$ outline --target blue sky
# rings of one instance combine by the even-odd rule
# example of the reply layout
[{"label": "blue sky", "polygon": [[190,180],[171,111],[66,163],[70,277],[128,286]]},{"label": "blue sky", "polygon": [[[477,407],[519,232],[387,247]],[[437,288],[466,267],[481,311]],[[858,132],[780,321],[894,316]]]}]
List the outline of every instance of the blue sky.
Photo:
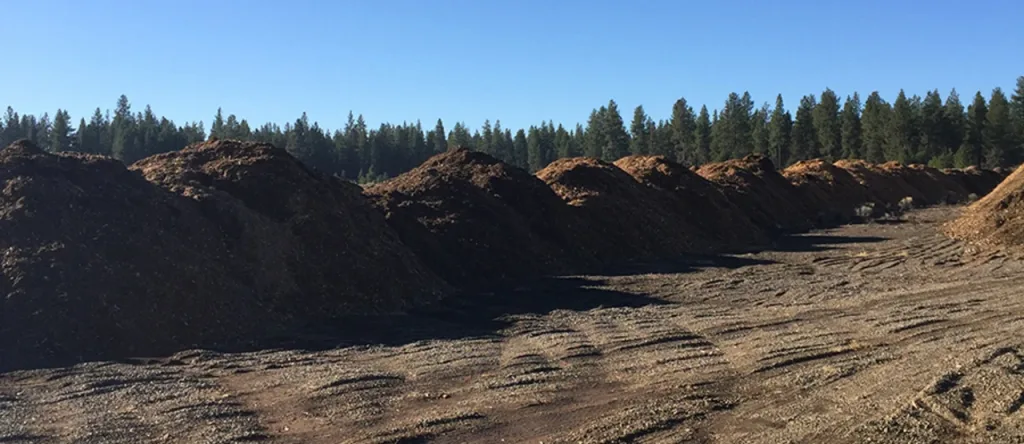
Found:
[{"label": "blue sky", "polygon": [[791,110],[803,95],[830,87],[842,96],[878,90],[890,102],[901,88],[920,94],[937,87],[944,95],[955,86],[966,102],[978,89],[988,94],[997,85],[1009,92],[1018,76],[1024,75],[1024,2],[1017,0],[710,1],[446,0],[318,0],[94,1],[39,0],[3,2],[0,18],[6,36],[0,73],[0,105],[12,105],[17,112],[39,114],[67,108],[76,122],[96,108],[113,109],[119,94],[126,94],[137,111],[149,103],[156,113],[181,123],[198,119],[208,123],[219,106],[253,123],[294,121],[303,111],[325,128],[341,127],[349,110],[364,114],[369,124],[420,120],[429,127],[440,116],[449,128],[458,120],[476,129],[486,119],[500,119],[505,127],[516,128],[550,120],[570,126],[585,120],[591,109],[616,99],[627,121],[639,103],[655,118],[667,118],[673,101],[684,96],[695,107],[719,108],[730,92],[750,91],[758,105],[782,93]]}]

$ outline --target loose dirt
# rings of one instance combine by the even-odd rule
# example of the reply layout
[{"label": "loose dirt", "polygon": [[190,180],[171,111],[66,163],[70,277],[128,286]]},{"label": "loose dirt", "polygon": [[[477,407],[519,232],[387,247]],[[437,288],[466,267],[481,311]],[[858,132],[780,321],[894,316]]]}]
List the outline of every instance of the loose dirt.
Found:
[{"label": "loose dirt", "polygon": [[947,225],[947,231],[953,237],[969,241],[973,244],[989,248],[998,248],[1002,247],[1019,248],[1024,246],[1024,166],[1019,168],[990,193],[970,206],[961,217]]},{"label": "loose dirt", "polygon": [[854,225],[789,237],[776,249],[755,254],[704,256],[606,275],[553,278],[481,299],[478,295],[435,312],[381,319],[358,328],[364,334],[356,344],[328,338],[247,354],[188,351],[163,359],[92,363],[57,369],[12,372],[0,375],[0,442],[272,442],[277,443],[492,442],[915,443],[1019,442],[1024,436],[1021,395],[1024,391],[1024,302],[1017,296],[1024,283],[1024,259],[1003,252],[975,253],[941,233],[941,224],[959,215],[958,207],[912,211],[903,223]]}]

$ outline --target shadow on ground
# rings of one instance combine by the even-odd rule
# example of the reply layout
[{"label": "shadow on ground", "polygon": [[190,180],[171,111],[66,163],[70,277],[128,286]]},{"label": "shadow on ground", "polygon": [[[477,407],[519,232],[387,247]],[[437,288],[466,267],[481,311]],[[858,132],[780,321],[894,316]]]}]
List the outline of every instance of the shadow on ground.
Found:
[{"label": "shadow on ground", "polygon": [[[775,263],[770,260],[742,255],[689,255],[670,260],[622,265],[592,272],[598,277],[546,277],[524,283],[520,286],[491,292],[462,293],[450,296],[434,306],[396,315],[365,316],[337,319],[297,328],[286,335],[259,339],[243,345],[221,346],[213,344],[198,344],[193,348],[232,353],[274,349],[320,350],[355,345],[401,345],[424,340],[453,339],[497,336],[514,322],[515,316],[547,313],[557,310],[585,311],[597,308],[632,307],[668,304],[665,300],[614,290],[604,285],[601,276],[608,277],[649,274],[671,274],[692,272],[707,268],[726,268],[730,269]],[[887,239],[880,237],[862,237],[836,236],[823,233],[808,233],[782,237],[767,251],[805,252],[822,251],[844,244],[881,242]],[[119,359],[118,362],[145,363],[151,359]],[[83,357],[84,360],[111,359],[111,357]],[[63,362],[53,364],[59,366],[74,364]]]},{"label": "shadow on ground", "polygon": [[769,251],[792,252],[817,252],[831,250],[841,245],[850,244],[875,243],[886,241],[889,238],[874,236],[836,236],[823,233],[806,233],[786,236],[776,241]]}]

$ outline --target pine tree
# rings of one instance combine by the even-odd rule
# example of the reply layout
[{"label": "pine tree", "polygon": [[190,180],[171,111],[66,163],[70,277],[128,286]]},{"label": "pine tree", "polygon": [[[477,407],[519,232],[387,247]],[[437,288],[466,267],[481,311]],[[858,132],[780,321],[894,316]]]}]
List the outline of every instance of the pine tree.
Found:
[{"label": "pine tree", "polygon": [[944,145],[951,150],[955,150],[960,147],[964,139],[967,122],[966,123],[965,111],[956,89],[952,89],[945,102],[943,111],[946,124],[946,131],[944,135]]},{"label": "pine tree", "polygon": [[0,148],[4,147],[23,137],[19,115],[14,111],[12,107],[8,106],[4,118],[3,132],[2,135],[3,144]]},{"label": "pine tree", "polygon": [[529,171],[534,172],[539,170],[544,167],[544,162],[541,143],[541,137],[540,132],[536,126],[531,126],[527,132],[527,162]]},{"label": "pine tree", "polygon": [[722,116],[727,115],[727,110],[723,109],[723,113],[716,110],[712,112],[710,130],[710,140],[709,144],[710,156],[711,161],[719,162],[727,160],[731,157],[730,142],[731,138],[731,134],[727,118]]},{"label": "pine tree", "polygon": [[[685,164],[696,164],[698,161],[696,147],[694,143],[694,133],[696,129],[696,120],[693,109],[688,104],[685,98],[680,98],[673,104],[670,122],[668,126],[670,133],[672,147],[671,151],[675,153],[675,157],[681,162]],[[658,154],[668,155],[668,152],[658,152]]]},{"label": "pine tree", "polygon": [[574,150],[574,156],[585,156],[586,141],[585,132],[583,125],[578,122],[572,136],[572,143]]},{"label": "pine tree", "polygon": [[628,155],[629,149],[629,136],[626,131],[622,117],[614,100],[610,100],[604,115],[604,128],[606,136],[606,144],[603,148],[602,153],[602,159],[611,162]]},{"label": "pine tree", "polygon": [[126,163],[131,163],[142,158],[135,145],[136,127],[135,119],[131,112],[130,103],[125,95],[121,95],[118,101],[111,127],[112,131],[112,145],[111,150],[114,156]]},{"label": "pine tree", "polygon": [[791,114],[785,109],[782,95],[778,94],[769,125],[769,141],[771,157],[774,163],[780,167],[788,165],[790,156],[791,136],[793,122]]},{"label": "pine tree", "polygon": [[71,119],[67,111],[58,109],[55,116],[50,135],[49,145],[52,152],[63,152],[70,151],[72,146]]},{"label": "pine tree", "polygon": [[796,119],[791,134],[792,157],[791,161],[807,160],[819,156],[818,137],[814,122],[814,110],[817,105],[816,98],[812,95],[807,95],[802,98],[796,113]]},{"label": "pine tree", "polygon": [[891,108],[881,97],[878,91],[873,91],[865,102],[861,118],[864,159],[870,162],[879,163],[886,161],[886,151],[888,144],[888,127],[891,116]]},{"label": "pine tree", "polygon": [[228,135],[225,132],[225,121],[222,112],[222,110],[219,106],[212,122],[210,130],[210,136],[215,137],[221,139],[229,139]]},{"label": "pine tree", "polygon": [[584,152],[587,157],[597,158],[601,158],[604,148],[608,143],[605,129],[605,116],[607,109],[603,106],[599,109],[593,109],[588,119],[587,126],[585,132],[585,148]]},{"label": "pine tree", "polygon": [[838,95],[827,87],[821,94],[819,103],[815,106],[812,117],[819,147],[819,155],[832,162],[842,157],[842,125],[839,118],[840,105]]},{"label": "pine tree", "polygon": [[888,144],[886,156],[887,160],[895,160],[905,163],[911,163],[916,159],[918,151],[918,127],[915,117],[914,107],[902,89],[893,104],[892,118],[889,125]]},{"label": "pine tree", "polygon": [[955,156],[954,162],[956,167],[978,166],[982,165],[983,155],[985,149],[984,132],[987,121],[988,107],[985,99],[979,90],[976,94],[972,103],[968,108],[967,113],[967,123],[963,142]]},{"label": "pine tree", "polygon": [[84,118],[80,118],[80,120],[77,131],[75,133],[74,150],[80,152],[87,152],[85,144],[88,136],[88,128],[86,122]]},{"label": "pine tree", "polygon": [[433,141],[434,145],[435,153],[439,153],[444,152],[448,150],[448,143],[446,138],[446,134],[445,128],[441,119],[439,118],[436,123],[434,134],[435,136]]},{"label": "pine tree", "polygon": [[451,148],[465,148],[471,150],[475,149],[472,142],[472,136],[463,122],[457,122],[449,135],[448,140]]},{"label": "pine tree", "polygon": [[1010,160],[1015,164],[1024,162],[1024,76],[1019,76],[1016,81],[1016,86],[1010,100],[1010,111],[1013,128],[1012,132],[1015,140],[1015,146]]},{"label": "pine tree", "polygon": [[567,158],[575,156],[572,142],[572,138],[568,131],[560,124],[559,125],[555,134],[555,142],[556,158]]},{"label": "pine tree", "polygon": [[514,164],[519,167],[525,169],[529,168],[528,161],[529,156],[528,153],[528,143],[526,133],[523,129],[519,129],[515,135],[513,142],[513,150],[515,154]]},{"label": "pine tree", "polygon": [[751,134],[754,153],[769,155],[770,151],[770,138],[769,123],[771,112],[768,104],[766,102],[760,109],[754,112],[751,121]]},{"label": "pine tree", "polygon": [[702,107],[695,123],[693,140],[694,152],[690,165],[698,166],[710,161],[711,152],[712,122],[707,107],[702,105]]},{"label": "pine tree", "polygon": [[855,92],[852,97],[848,96],[844,104],[841,117],[842,129],[841,141],[843,158],[863,158],[862,143],[861,104],[859,94]]},{"label": "pine tree", "polygon": [[674,158],[680,161],[684,161],[677,155],[673,155],[675,149],[675,145],[672,139],[673,135],[671,125],[663,120],[659,123],[648,117],[646,122],[647,132],[650,136],[647,152],[654,155],[662,155],[669,159]]},{"label": "pine tree", "polygon": [[984,154],[985,166],[991,168],[1009,165],[1011,154],[1014,148],[1009,102],[1001,89],[997,87],[993,90],[989,102],[985,125],[982,131],[985,149]]},{"label": "pine tree", "polygon": [[490,120],[486,118],[479,135],[478,141],[476,143],[476,149],[484,153],[492,156],[495,154],[492,145],[493,132]]},{"label": "pine tree", "polygon": [[635,109],[633,119],[630,128],[630,133],[631,137],[629,147],[630,154],[637,155],[642,155],[649,154],[648,150],[650,145],[651,135],[648,130],[648,117],[642,105],[638,105]]},{"label": "pine tree", "polygon": [[[735,157],[741,157],[753,152],[752,124],[751,122],[754,111],[754,103],[749,92],[744,92],[737,102],[733,102],[729,108],[728,120],[729,124],[728,128],[732,134],[730,138],[731,152]],[[730,101],[734,98],[731,94]]]},{"label": "pine tree", "polygon": [[928,162],[935,158],[952,152],[952,148],[946,145],[947,136],[949,132],[945,114],[945,109],[938,89],[927,93],[922,105],[919,124],[920,138],[920,149],[915,159],[918,162]]},{"label": "pine tree", "polygon": [[492,131],[491,140],[491,148],[495,157],[507,163],[511,161],[512,155],[511,153],[512,149],[511,144],[506,143],[505,133],[504,132],[501,125],[500,120],[496,120]]}]

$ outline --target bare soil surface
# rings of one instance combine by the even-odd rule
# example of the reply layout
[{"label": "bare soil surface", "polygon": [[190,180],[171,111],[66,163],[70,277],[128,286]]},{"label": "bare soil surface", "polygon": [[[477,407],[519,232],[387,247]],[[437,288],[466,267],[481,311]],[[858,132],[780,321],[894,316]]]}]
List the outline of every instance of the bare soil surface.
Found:
[{"label": "bare soil surface", "polygon": [[854,225],[791,237],[771,251],[733,256],[695,257],[596,276],[547,279],[499,294],[473,296],[440,311],[350,323],[333,332],[309,332],[300,344],[285,342],[277,349],[246,353],[184,352],[170,357],[13,372],[0,375],[0,442],[136,443],[140,442],[409,443],[503,442],[912,443],[1022,442],[1024,438],[1024,259],[1003,253],[978,252],[940,234],[939,224],[957,215],[959,208],[938,208],[912,212],[904,223]]}]

